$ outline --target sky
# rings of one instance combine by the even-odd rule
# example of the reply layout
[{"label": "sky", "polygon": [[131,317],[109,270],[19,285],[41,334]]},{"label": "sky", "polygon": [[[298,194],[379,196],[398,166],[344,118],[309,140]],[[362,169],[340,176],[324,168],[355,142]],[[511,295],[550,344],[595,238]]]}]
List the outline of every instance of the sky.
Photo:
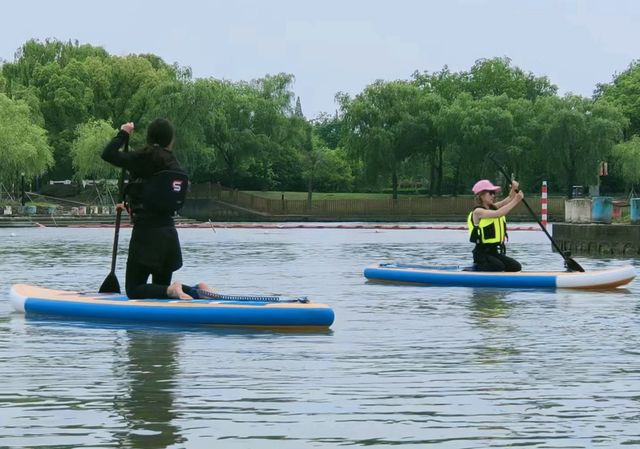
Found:
[{"label": "sky", "polygon": [[518,67],[537,76],[547,76],[559,89],[560,94],[573,93],[590,97],[598,83],[608,83],[640,56],[640,0],[327,0],[317,1],[293,0],[189,0],[157,1],[21,0],[3,2],[0,11],[0,59],[13,62],[15,51],[29,39],[77,40],[82,44],[101,46],[114,55],[153,53],[167,62],[191,67],[194,78],[210,77],[235,81],[245,81],[283,72],[295,75],[294,94],[299,96],[305,117],[313,119],[323,112],[332,114],[336,112],[335,94],[340,92],[356,95],[375,80],[410,79],[413,72],[437,72],[447,65],[451,71],[466,71],[479,59],[507,56]]}]

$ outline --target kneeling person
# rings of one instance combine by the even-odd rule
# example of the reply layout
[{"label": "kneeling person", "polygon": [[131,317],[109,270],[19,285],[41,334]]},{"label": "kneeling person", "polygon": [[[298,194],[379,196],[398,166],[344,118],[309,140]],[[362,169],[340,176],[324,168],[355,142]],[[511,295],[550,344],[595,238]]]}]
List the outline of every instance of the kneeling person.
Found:
[{"label": "kneeling person", "polygon": [[[118,151],[128,140],[134,129],[133,123],[126,123],[122,125],[116,137],[111,140],[103,150],[102,157],[105,161],[129,171],[131,181],[126,190],[126,198],[128,209],[132,219],[133,227],[128,254],[125,285],[128,298],[166,298],[191,299],[196,293],[196,289],[171,281],[173,273],[181,267],[183,262],[180,243],[172,215],[182,206],[188,185],[188,178],[172,151],[174,142],[174,127],[167,119],[156,119],[147,128],[147,145],[140,150],[129,152]],[[196,287],[208,290],[207,284],[201,283]],[[147,283],[149,276],[152,276],[152,283]]]}]

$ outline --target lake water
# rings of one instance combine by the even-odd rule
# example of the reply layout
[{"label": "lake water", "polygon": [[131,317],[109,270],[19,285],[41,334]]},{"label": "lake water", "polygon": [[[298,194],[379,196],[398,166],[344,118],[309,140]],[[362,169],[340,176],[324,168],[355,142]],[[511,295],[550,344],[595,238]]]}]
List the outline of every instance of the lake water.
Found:
[{"label": "lake water", "polygon": [[[59,448],[335,448],[339,447],[466,448],[506,447],[575,448],[640,446],[640,289],[638,279],[627,288],[606,292],[574,291],[531,291],[401,286],[366,283],[361,271],[369,263],[394,260],[417,263],[467,264],[471,247],[463,230],[233,229],[180,229],[185,265],[174,277],[190,284],[204,279],[223,292],[304,295],[333,307],[337,318],[329,333],[288,333],[248,330],[182,329],[158,326],[113,325],[26,318],[11,311],[7,293],[12,283],[33,283],[71,289],[97,289],[109,271],[113,229],[0,229],[0,447]],[[563,270],[562,258],[553,252],[542,232],[516,231],[511,232],[510,253],[528,269]],[[577,258],[587,270],[631,263],[639,268],[638,260]],[[124,267],[130,230],[121,231],[118,279],[124,285]]]}]

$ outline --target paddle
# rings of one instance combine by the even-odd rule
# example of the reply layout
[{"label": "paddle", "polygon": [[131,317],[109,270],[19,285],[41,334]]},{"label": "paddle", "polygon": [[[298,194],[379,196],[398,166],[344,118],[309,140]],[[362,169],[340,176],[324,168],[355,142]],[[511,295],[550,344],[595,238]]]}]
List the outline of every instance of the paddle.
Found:
[{"label": "paddle", "polygon": [[[523,197],[522,202],[526,207],[529,212],[549,239],[556,250],[564,259],[566,268],[570,271],[574,271],[585,272],[584,268],[577,262],[562,250],[552,237],[548,232],[545,227],[538,218],[535,212],[533,211],[524,198]],[[492,155],[487,155],[494,163],[505,177],[505,178],[510,180],[511,178],[500,164],[494,159]]]},{"label": "paddle", "polygon": [[[116,213],[114,239],[113,243],[111,267],[110,273],[107,276],[103,282],[99,290],[100,293],[121,293],[120,285],[115,272],[118,244],[120,225],[122,212],[122,208],[117,208]],[[118,202],[122,203],[124,199],[124,184],[125,170],[122,168],[118,183],[118,193],[119,197]],[[127,152],[129,148],[129,135],[127,135],[125,142],[124,151]]]}]

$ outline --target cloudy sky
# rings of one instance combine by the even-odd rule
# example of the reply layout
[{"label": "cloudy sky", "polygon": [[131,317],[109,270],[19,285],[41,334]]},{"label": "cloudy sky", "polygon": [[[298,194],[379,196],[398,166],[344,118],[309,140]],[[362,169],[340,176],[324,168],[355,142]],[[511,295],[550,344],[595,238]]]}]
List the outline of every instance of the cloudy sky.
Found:
[{"label": "cloudy sky", "polygon": [[127,1],[21,0],[2,3],[0,11],[0,59],[12,62],[16,50],[28,39],[54,38],[101,46],[112,54],[154,53],[168,62],[192,67],[194,77],[212,77],[240,81],[286,71],[296,77],[294,92],[300,96],[304,113],[308,118],[336,110],[334,96],[339,91],[356,94],[376,79],[408,79],[414,71],[437,71],[447,64],[452,71],[468,70],[477,59],[506,56],[517,66],[538,76],[548,76],[562,94],[570,92],[590,97],[597,83],[610,82],[614,74],[625,70],[633,60],[640,58],[640,0],[321,0],[231,0]]}]

